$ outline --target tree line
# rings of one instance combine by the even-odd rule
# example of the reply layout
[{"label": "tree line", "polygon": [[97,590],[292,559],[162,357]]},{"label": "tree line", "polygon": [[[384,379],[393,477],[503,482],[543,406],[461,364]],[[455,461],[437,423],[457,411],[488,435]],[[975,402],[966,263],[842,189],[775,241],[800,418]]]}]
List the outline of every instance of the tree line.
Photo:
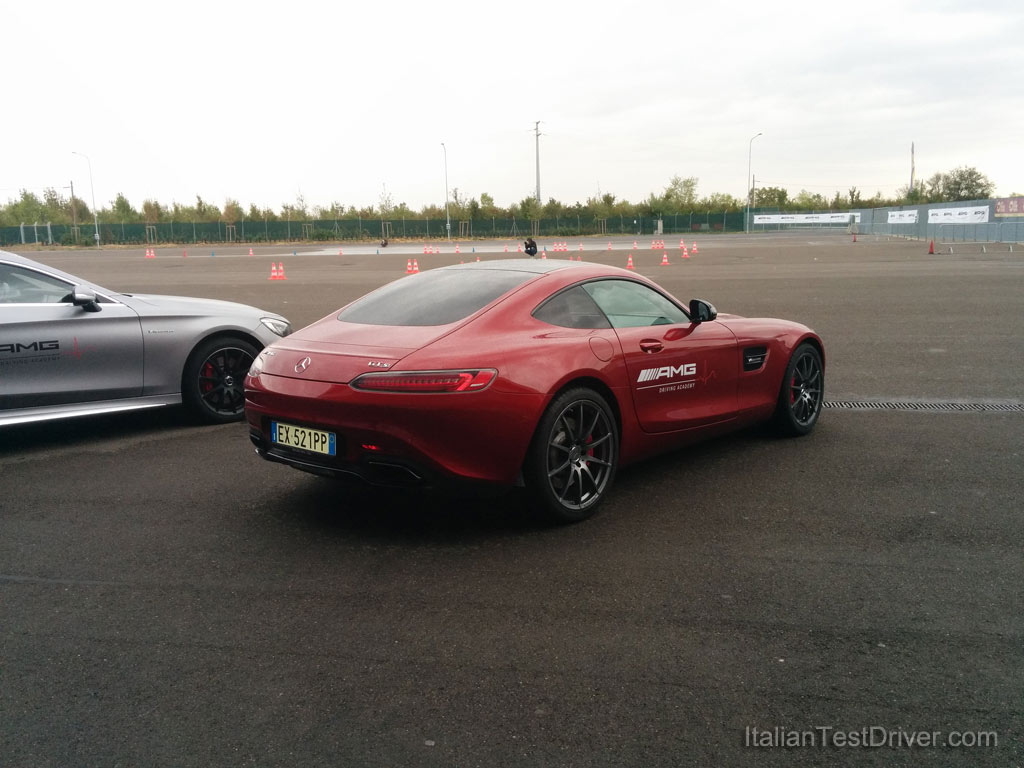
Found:
[{"label": "tree line", "polygon": [[[698,196],[698,178],[675,175],[661,193],[652,192],[646,199],[634,203],[609,193],[588,197],[585,202],[566,204],[552,198],[542,205],[530,195],[505,207],[498,206],[489,193],[470,198],[455,187],[448,202],[448,214],[452,220],[475,220],[495,218],[528,220],[567,218],[656,217],[682,214],[740,212],[747,201],[722,192]],[[391,195],[383,192],[376,204],[358,207],[335,201],[328,206],[309,205],[300,194],[293,202],[282,204],[279,210],[250,204],[246,210],[236,199],[228,198],[221,207],[197,195],[194,204],[168,203],[146,198],[138,209],[120,192],[110,204],[96,211],[100,222],[108,224],[125,223],[279,221],[313,221],[349,219],[437,219],[446,217],[445,205],[431,204],[414,211],[404,203],[394,203]],[[788,189],[769,186],[754,189],[753,207],[791,211],[819,211],[893,206],[990,198],[995,188],[991,181],[975,168],[961,167],[900,188],[894,198],[885,198],[880,192],[866,199],[856,187],[829,197],[803,190],[791,197]],[[92,224],[93,212],[79,196],[70,199],[54,188],[46,188],[41,197],[26,189],[0,208],[0,226],[16,226],[23,223]]]}]

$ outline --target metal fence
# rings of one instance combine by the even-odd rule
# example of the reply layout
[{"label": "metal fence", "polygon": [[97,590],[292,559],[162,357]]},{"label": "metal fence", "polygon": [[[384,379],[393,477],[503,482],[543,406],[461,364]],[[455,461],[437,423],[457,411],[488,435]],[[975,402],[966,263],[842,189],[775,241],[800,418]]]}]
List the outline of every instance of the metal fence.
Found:
[{"label": "metal fence", "polygon": [[[1024,216],[996,216],[995,200],[976,200],[947,203],[933,203],[861,210],[861,220],[857,227],[860,233],[891,236],[920,240],[932,240],[943,243],[964,242],[994,242],[1017,243],[1024,241]],[[959,208],[977,208],[988,207],[987,221],[974,223],[929,223],[929,211]],[[889,212],[916,213],[917,221],[912,223],[889,223]]]},{"label": "metal fence", "polygon": [[[445,219],[363,219],[358,217],[332,220],[216,222],[100,223],[100,242],[118,244],[340,241],[377,239],[383,236],[426,241],[447,237]],[[650,217],[616,215],[603,219],[583,215],[527,220],[493,217],[451,222],[452,239],[487,238],[520,238],[531,234],[543,237],[681,235],[697,232],[744,232],[744,211],[727,212],[696,212]],[[849,209],[861,218],[855,225],[857,233],[892,236],[940,242],[1024,242],[1024,216],[996,217],[993,200],[983,200],[868,209]],[[71,226],[43,223],[0,228],[0,246],[24,244],[93,244],[95,231],[92,222],[80,224],[76,233]],[[929,210],[989,206],[988,222],[963,224],[929,223]],[[750,232],[800,228],[847,228],[850,224],[752,224],[755,214],[780,212],[775,208],[760,208],[750,210]],[[916,223],[889,223],[891,211],[916,212]]]},{"label": "metal fence", "polygon": [[[101,243],[126,244],[169,243],[197,243],[368,240],[382,237],[427,240],[445,238],[447,232],[445,219],[376,219],[347,218],[334,220],[282,221],[241,221],[234,224],[219,222],[99,223]],[[659,218],[620,216],[597,219],[591,215],[545,218],[536,221],[493,217],[451,222],[451,238],[517,238],[529,235],[556,237],[619,235],[684,234],[694,232],[743,232],[743,212],[694,212],[685,214],[669,214]],[[90,222],[79,226],[76,233],[71,226],[45,223],[24,224],[13,227],[0,227],[0,245],[37,244],[93,244],[95,232],[94,225]]]}]

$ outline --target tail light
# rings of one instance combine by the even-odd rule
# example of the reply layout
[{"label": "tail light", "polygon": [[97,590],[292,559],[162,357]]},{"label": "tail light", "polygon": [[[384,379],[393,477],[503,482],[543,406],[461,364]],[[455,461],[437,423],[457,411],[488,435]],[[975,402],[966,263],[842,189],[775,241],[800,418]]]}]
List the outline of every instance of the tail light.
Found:
[{"label": "tail light", "polygon": [[368,391],[402,393],[450,393],[479,391],[485,388],[493,381],[497,374],[496,369],[479,369],[475,370],[395,372],[363,374],[351,382],[350,386],[355,389]]}]

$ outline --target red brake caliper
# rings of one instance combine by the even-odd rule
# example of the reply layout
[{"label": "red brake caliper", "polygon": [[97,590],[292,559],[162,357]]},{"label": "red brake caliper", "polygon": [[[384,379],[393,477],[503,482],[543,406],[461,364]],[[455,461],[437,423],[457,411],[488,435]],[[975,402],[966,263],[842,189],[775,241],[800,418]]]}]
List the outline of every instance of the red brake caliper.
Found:
[{"label": "red brake caliper", "polygon": [[205,380],[201,382],[201,387],[204,394],[210,392],[214,387],[213,383],[208,379],[212,379],[214,375],[214,368],[209,362],[205,362],[202,373]]}]

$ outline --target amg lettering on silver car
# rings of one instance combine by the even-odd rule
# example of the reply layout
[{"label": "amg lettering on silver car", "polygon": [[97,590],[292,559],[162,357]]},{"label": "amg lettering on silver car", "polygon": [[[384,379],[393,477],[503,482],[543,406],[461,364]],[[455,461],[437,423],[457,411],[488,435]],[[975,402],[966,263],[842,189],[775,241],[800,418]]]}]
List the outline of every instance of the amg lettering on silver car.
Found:
[{"label": "amg lettering on silver car", "polygon": [[675,366],[665,366],[657,368],[644,369],[639,374],[637,383],[652,381],[656,381],[663,378],[671,379],[677,376],[695,376],[697,371],[697,367],[695,363],[688,363]]},{"label": "amg lettering on silver car", "polygon": [[26,343],[0,343],[0,353],[14,354],[28,352],[41,353],[59,350],[59,340],[46,340]]},{"label": "amg lettering on silver car", "polygon": [[369,361],[368,364],[369,367],[387,368],[391,365],[389,363],[380,361]]}]

